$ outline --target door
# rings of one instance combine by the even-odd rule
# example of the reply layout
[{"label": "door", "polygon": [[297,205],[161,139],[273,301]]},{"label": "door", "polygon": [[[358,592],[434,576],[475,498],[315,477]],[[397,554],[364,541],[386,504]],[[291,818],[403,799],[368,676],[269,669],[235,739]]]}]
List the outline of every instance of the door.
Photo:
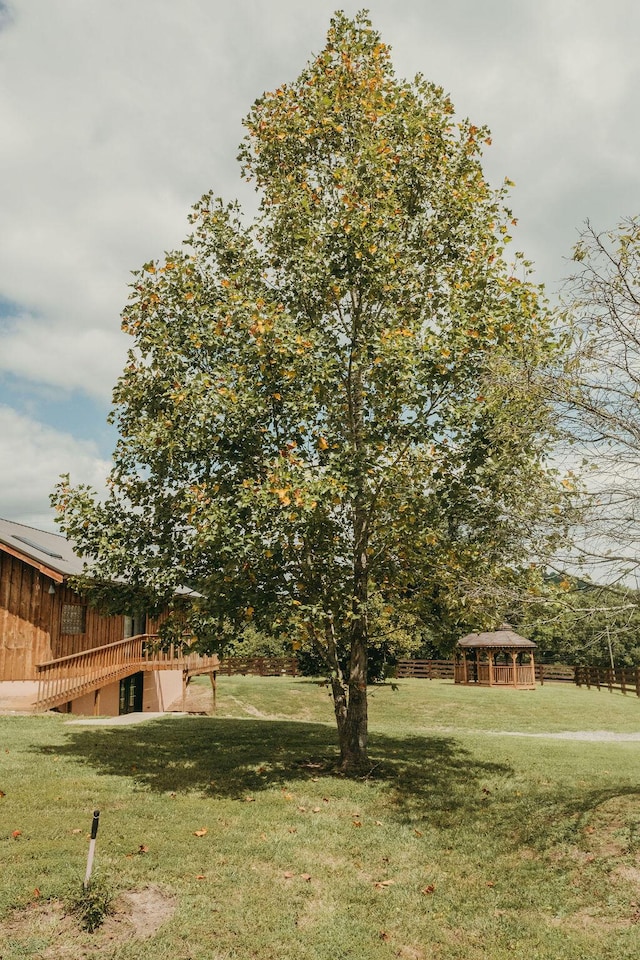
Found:
[{"label": "door", "polygon": [[143,706],[143,690],[144,672],[139,672],[120,680],[119,715],[137,712],[142,712]]}]

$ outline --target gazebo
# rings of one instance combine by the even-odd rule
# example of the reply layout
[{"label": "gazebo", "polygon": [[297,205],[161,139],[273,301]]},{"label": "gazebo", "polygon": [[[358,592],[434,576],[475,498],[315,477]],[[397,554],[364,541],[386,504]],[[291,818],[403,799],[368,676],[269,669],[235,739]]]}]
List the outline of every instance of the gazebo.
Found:
[{"label": "gazebo", "polygon": [[458,641],[455,662],[455,683],[489,686],[507,686],[519,689],[535,689],[535,672],[534,655],[535,643],[517,634],[509,624],[503,623],[497,631],[469,634]]}]

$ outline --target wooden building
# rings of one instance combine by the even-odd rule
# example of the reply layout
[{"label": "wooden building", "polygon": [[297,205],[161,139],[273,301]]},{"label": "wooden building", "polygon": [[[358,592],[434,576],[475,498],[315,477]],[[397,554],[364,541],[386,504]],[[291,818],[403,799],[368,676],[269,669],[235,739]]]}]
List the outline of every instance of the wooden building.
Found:
[{"label": "wooden building", "polygon": [[512,687],[519,689],[535,689],[535,670],[534,655],[535,643],[517,634],[509,624],[503,624],[495,631],[469,634],[458,641],[454,670],[455,683],[476,684],[484,686]]},{"label": "wooden building", "polygon": [[130,615],[105,615],[86,603],[85,599],[68,585],[69,578],[82,572],[83,562],[63,536],[0,519],[0,710],[31,710],[56,708],[65,712],[114,715],[134,710],[161,711],[181,697],[191,674],[217,672],[218,657],[181,656],[179,652],[154,650],[153,642],[158,624],[145,615],[131,611]]}]

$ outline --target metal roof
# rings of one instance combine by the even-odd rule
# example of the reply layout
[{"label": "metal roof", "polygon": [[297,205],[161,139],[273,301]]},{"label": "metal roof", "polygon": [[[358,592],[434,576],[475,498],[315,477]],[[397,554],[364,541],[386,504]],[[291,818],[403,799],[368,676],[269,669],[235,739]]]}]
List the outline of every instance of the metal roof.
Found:
[{"label": "metal roof", "polygon": [[0,518],[0,550],[4,544],[10,552],[20,555],[40,568],[45,568],[65,577],[82,574],[86,562],[76,554],[70,541],[60,534],[47,532],[22,524]]},{"label": "metal roof", "polygon": [[535,648],[537,645],[533,642],[517,634],[513,629],[510,624],[502,624],[497,631],[474,633],[469,634],[458,641],[458,647],[467,648]]},{"label": "metal roof", "polygon": [[[48,572],[59,575],[55,579],[83,574],[87,562],[76,553],[72,543],[60,534],[44,531],[22,524],[0,518],[0,550],[6,546],[12,554],[18,555],[46,574]],[[202,596],[196,590],[180,585],[175,591],[175,596],[196,597]]]}]

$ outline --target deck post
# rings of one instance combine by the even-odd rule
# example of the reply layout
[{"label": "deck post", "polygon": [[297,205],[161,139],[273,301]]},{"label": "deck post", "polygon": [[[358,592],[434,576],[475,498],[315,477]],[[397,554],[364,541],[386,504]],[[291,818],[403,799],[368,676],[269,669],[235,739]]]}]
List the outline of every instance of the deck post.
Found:
[{"label": "deck post", "polygon": [[213,710],[215,713],[217,704],[216,701],[216,694],[217,682],[216,684],[217,676],[217,672],[214,670],[209,673],[209,675],[212,687],[213,699]]}]

